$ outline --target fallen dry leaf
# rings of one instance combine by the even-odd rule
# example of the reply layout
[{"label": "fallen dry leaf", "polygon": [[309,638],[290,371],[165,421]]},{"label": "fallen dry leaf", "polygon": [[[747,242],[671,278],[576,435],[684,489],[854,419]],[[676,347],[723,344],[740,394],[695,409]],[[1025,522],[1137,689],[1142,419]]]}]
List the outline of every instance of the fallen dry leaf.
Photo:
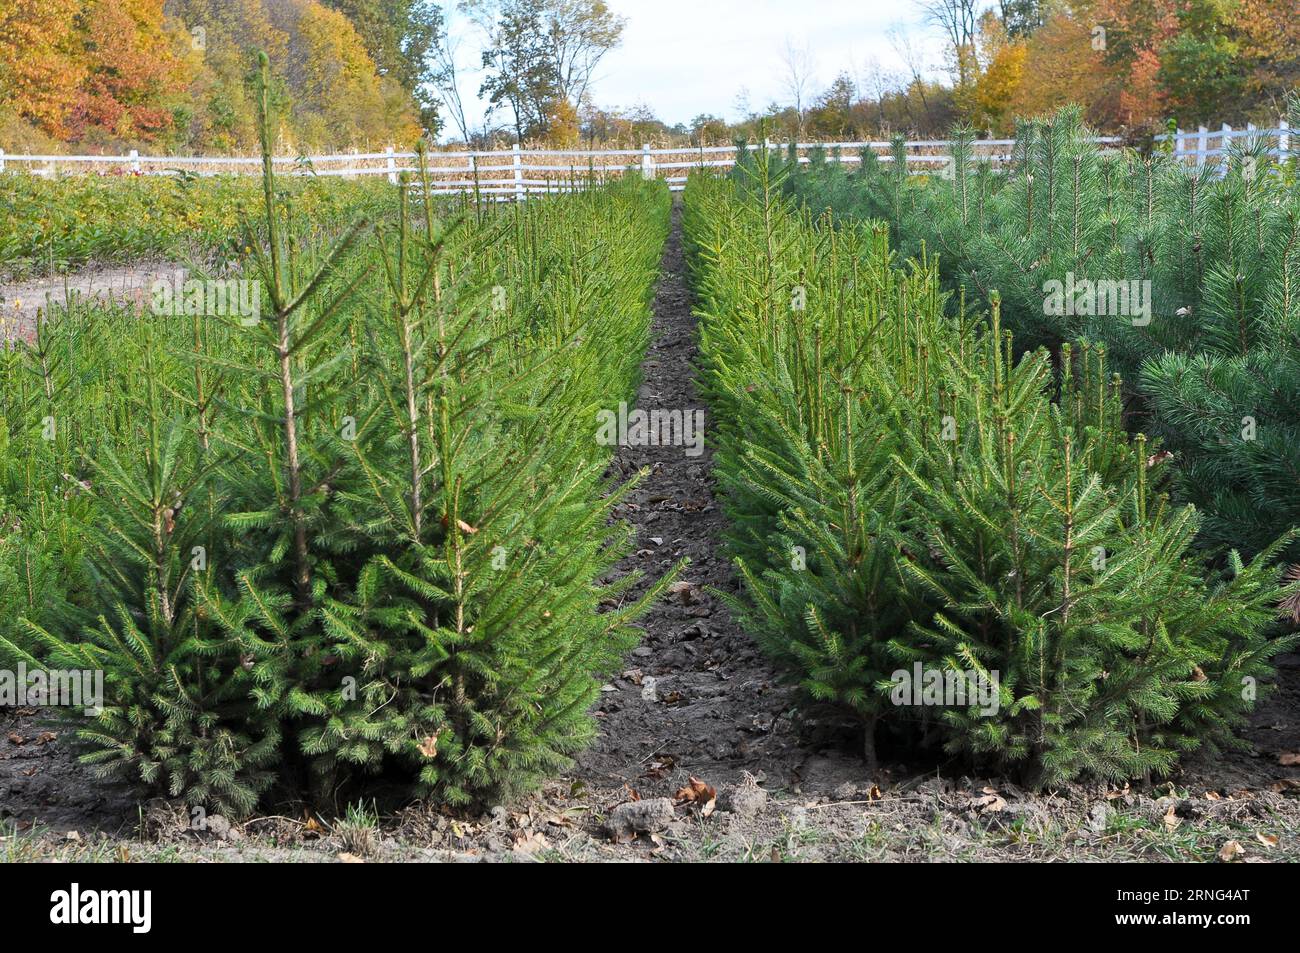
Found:
[{"label": "fallen dry leaf", "polygon": [[694,598],[695,584],[688,581],[681,581],[673,584],[669,588],[669,593],[678,597],[682,604],[689,605],[695,601]]},{"label": "fallen dry leaf", "polygon": [[1232,862],[1245,854],[1245,850],[1239,842],[1235,840],[1229,840],[1222,846],[1218,852],[1218,857],[1220,861],[1227,863]]},{"label": "fallen dry leaf", "polygon": [[688,784],[677,791],[674,797],[678,805],[694,805],[701,808],[702,815],[706,817],[711,815],[716,807],[716,788],[691,775],[688,780]]},{"label": "fallen dry leaf", "polygon": [[435,758],[437,754],[437,749],[438,733],[425,737],[419,745],[418,749],[424,758],[431,759]]},{"label": "fallen dry leaf", "polygon": [[545,836],[540,832],[535,831],[528,833],[519,830],[514,836],[515,843],[514,849],[519,852],[531,855],[543,850],[550,846]]},{"label": "fallen dry leaf", "polygon": [[12,732],[7,735],[9,741],[15,745],[22,746],[25,742],[23,736],[16,732]]},{"label": "fallen dry leaf", "polygon": [[1284,753],[1279,756],[1279,764],[1283,766],[1296,766],[1300,765],[1300,753],[1291,752],[1289,753]]},{"label": "fallen dry leaf", "polygon": [[667,776],[675,766],[675,759],[670,755],[659,754],[655,757],[641,777],[652,780],[658,780]]},{"label": "fallen dry leaf", "polygon": [[1275,848],[1279,842],[1279,837],[1276,835],[1267,835],[1259,833],[1256,833],[1256,837],[1266,848]]},{"label": "fallen dry leaf", "polygon": [[346,852],[341,852],[336,855],[338,860],[343,863],[356,864],[365,863],[364,859],[352,853]]},{"label": "fallen dry leaf", "polygon": [[1171,806],[1163,818],[1163,823],[1167,832],[1172,832],[1178,828],[1182,823],[1182,819],[1177,816],[1175,807]]},{"label": "fallen dry leaf", "polygon": [[972,799],[969,805],[980,813],[990,813],[1003,811],[1007,805],[1007,801],[990,788],[985,788],[983,795]]}]

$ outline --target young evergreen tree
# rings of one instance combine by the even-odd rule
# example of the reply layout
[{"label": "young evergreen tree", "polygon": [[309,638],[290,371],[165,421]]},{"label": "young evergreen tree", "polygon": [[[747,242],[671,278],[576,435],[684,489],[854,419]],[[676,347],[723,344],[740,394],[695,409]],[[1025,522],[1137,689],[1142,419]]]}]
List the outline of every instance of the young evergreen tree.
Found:
[{"label": "young evergreen tree", "polygon": [[214,477],[211,462],[201,458],[192,427],[167,409],[158,384],[157,343],[147,335],[140,365],[144,393],[130,405],[138,425],[138,441],[129,455],[104,448],[92,476],[96,500],[89,586],[95,603],[96,622],[77,628],[76,617],[55,618],[48,628],[26,619],[29,638],[24,646],[11,646],[28,664],[60,670],[103,672],[105,696],[100,711],[58,710],[75,724],[78,739],[89,749],[83,759],[100,770],[238,817],[250,812],[275,776],[271,767],[279,752],[279,726],[252,703],[250,671],[208,613],[204,579],[209,569],[207,550],[214,536],[213,511],[202,503]]},{"label": "young evergreen tree", "polygon": [[[691,183],[688,222],[701,308],[706,392],[720,421],[717,461],[732,529],[727,540],[746,585],[737,605],[745,622],[813,699],[838,703],[864,720],[868,758],[876,722],[937,737],[954,753],[1021,771],[1032,784],[1047,785],[1085,775],[1109,778],[1167,775],[1187,750],[1226,742],[1256,697],[1270,657],[1295,641],[1269,638],[1284,593],[1274,561],[1284,537],[1247,564],[1231,553],[1223,569],[1207,579],[1193,545],[1200,519],[1192,507],[1172,507],[1160,488],[1166,456],[1124,430],[1121,383],[1107,374],[1103,347],[1059,347],[1060,386],[1046,349],[1017,360],[994,294],[991,324],[969,321],[959,300],[957,321],[946,320],[932,269],[922,262],[915,282],[891,272],[883,231],[796,213],[773,195],[786,171],[759,154],[746,162],[740,185]],[[892,695],[897,671],[914,665],[949,679],[997,684],[996,704],[978,706],[940,699],[936,709],[903,707]]]},{"label": "young evergreen tree", "polygon": [[[402,797],[421,794],[458,805],[524,789],[558,768],[593,735],[590,704],[635,638],[634,621],[672,576],[627,599],[635,575],[604,583],[632,542],[628,528],[610,517],[625,492],[604,476],[612,450],[598,441],[597,411],[631,399],[649,335],[651,295],[669,219],[667,190],[638,180],[591,192],[444,218],[421,158],[420,201],[413,210],[408,177],[376,231],[359,222],[331,241],[299,213],[274,172],[267,62],[262,58],[258,85],[263,148],[263,200],[243,244],[268,306],[262,315],[129,316],[102,332],[107,365],[73,352],[86,329],[60,318],[45,339],[0,366],[20,394],[0,393],[4,413],[22,421],[0,432],[23,443],[16,466],[0,460],[3,493],[25,483],[68,504],[57,511],[95,527],[88,605],[26,615],[16,632],[0,631],[0,653],[106,673],[104,709],[78,726],[84,760],[186,802],[242,817],[274,793],[328,807],[378,774]],[[22,570],[0,532],[0,580]],[[42,438],[41,417],[54,417],[64,441]]]},{"label": "young evergreen tree", "polygon": [[796,193],[814,209],[832,201],[840,217],[885,216],[906,254],[935,254],[947,281],[983,303],[999,294],[1003,316],[1022,350],[1045,346],[1058,356],[1063,345],[1082,336],[1106,345],[1112,362],[1128,383],[1127,424],[1156,436],[1174,456],[1176,495],[1202,510],[1201,541],[1217,553],[1238,546],[1247,554],[1263,551],[1283,530],[1300,524],[1300,486],[1295,480],[1297,366],[1295,362],[1297,262],[1300,246],[1300,194],[1288,161],[1275,162],[1266,136],[1234,141],[1222,166],[1190,165],[1161,148],[1150,154],[1099,149],[1076,110],[1064,110],[1046,120],[1021,123],[1009,165],[995,174],[986,163],[971,163],[969,130],[956,130],[948,173],[914,183],[899,172],[903,164],[863,163],[861,199],[842,202],[838,176],[815,170],[797,176]]}]

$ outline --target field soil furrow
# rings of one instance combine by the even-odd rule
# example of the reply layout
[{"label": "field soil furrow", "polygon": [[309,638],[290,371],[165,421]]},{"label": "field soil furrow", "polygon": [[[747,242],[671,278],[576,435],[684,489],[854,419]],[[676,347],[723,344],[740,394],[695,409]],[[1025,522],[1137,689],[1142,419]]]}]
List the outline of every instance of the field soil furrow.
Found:
[{"label": "field soil furrow", "polygon": [[165,281],[174,286],[177,282],[177,275],[187,273],[182,266],[165,262],[147,262],[122,266],[88,266],[64,275],[50,276],[18,282],[6,281],[0,284],[0,340],[17,339],[32,340],[39,314],[49,312],[51,308],[65,308],[71,303],[82,302],[102,306],[114,302],[132,305],[142,310],[149,308],[154,282]]}]

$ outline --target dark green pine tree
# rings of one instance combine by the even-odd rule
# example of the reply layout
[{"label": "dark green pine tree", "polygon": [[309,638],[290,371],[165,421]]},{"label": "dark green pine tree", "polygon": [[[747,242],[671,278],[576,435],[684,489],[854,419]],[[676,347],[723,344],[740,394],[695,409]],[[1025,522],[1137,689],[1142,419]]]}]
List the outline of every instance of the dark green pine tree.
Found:
[{"label": "dark green pine tree", "polygon": [[[558,298],[531,274],[559,222],[546,207],[518,208],[473,242],[480,274],[456,272],[445,256],[460,224],[439,222],[422,167],[422,230],[412,221],[405,182],[397,230],[382,239],[387,312],[378,316],[374,345],[380,396],[352,443],[363,485],[348,494],[346,504],[366,539],[368,555],[352,588],[332,593],[321,606],[331,652],[357,672],[356,692],[319,695],[325,716],[299,733],[304,750],[331,776],[388,769],[423,791],[455,805],[528,788],[568,764],[595,729],[587,712],[610,671],[636,640],[631,624],[663,591],[671,576],[624,603],[624,593],[637,581],[629,574],[610,586],[596,583],[630,547],[627,530],[609,517],[628,489],[605,493],[603,473],[608,452],[593,445],[594,407],[631,387],[633,364],[609,360],[607,349],[637,355],[646,343],[646,296],[656,265],[664,221],[661,206],[654,220],[661,227],[633,235],[615,212],[605,221],[590,221],[587,241],[608,241],[611,249],[618,239],[633,253],[606,257],[595,297]],[[575,246],[573,259],[555,265],[578,282],[595,276],[589,252]],[[496,287],[510,307],[489,311],[487,282],[513,274],[519,283]],[[561,314],[542,315],[536,308],[573,307],[586,327],[563,330]],[[569,211],[604,220],[604,210],[589,199],[574,199]],[[637,201],[635,195],[602,197],[603,202]],[[488,247],[508,254],[497,262]]]},{"label": "dark green pine tree", "polygon": [[1205,579],[1193,547],[1200,519],[1193,507],[1173,507],[1157,489],[1164,458],[1123,430],[1119,382],[1106,376],[1103,355],[1084,348],[1076,377],[1073,352],[1065,348],[1061,401],[1052,404],[1052,368],[1041,351],[1013,364],[1011,342],[1000,335],[995,298],[992,331],[972,357],[971,372],[951,378],[956,441],[941,440],[939,422],[909,436],[912,460],[897,460],[919,494],[913,527],[927,539],[930,557],[908,561],[904,569],[946,606],[914,629],[932,663],[957,673],[996,675],[1002,697],[996,714],[973,706],[943,708],[947,748],[1020,768],[1033,784],[1053,784],[1084,774],[1112,779],[1168,775],[1182,753],[1203,745],[1233,744],[1231,729],[1253,705],[1270,657],[1295,641],[1269,638],[1281,595],[1275,545],[1245,565],[1234,553],[1221,578]]},{"label": "dark green pine tree", "polygon": [[[1281,531],[1300,525],[1300,275],[1300,189],[1291,176],[1271,164],[1258,143],[1234,150],[1226,177],[1206,183],[1195,215],[1189,205],[1203,178],[1187,174],[1177,184],[1191,234],[1171,229],[1163,250],[1176,271],[1166,284],[1179,289],[1179,307],[1161,314],[1151,329],[1160,346],[1147,349],[1141,373],[1142,392],[1149,403],[1153,429],[1179,458],[1178,494],[1205,511],[1204,537],[1217,547],[1238,546],[1249,553],[1266,548]],[[1291,559],[1300,559],[1300,549],[1290,548]]]},{"label": "dark green pine tree", "polygon": [[91,574],[86,582],[97,621],[82,627],[76,614],[53,619],[47,627],[26,619],[27,640],[8,647],[31,666],[104,673],[102,711],[59,708],[85,750],[82,760],[101,771],[237,817],[251,812],[274,778],[280,738],[279,724],[251,700],[253,674],[209,613],[207,593],[214,537],[213,462],[202,453],[195,429],[160,396],[158,346],[148,330],[139,366],[144,393],[128,405],[139,432],[129,452],[102,447],[90,479],[96,503],[89,525]]},{"label": "dark green pine tree", "polygon": [[[862,719],[869,744],[877,723],[935,740],[972,761],[1021,771],[1031,784],[1048,785],[1085,775],[1108,778],[1167,775],[1189,749],[1234,742],[1231,730],[1252,707],[1270,670],[1268,659],[1296,641],[1271,638],[1281,598],[1276,543],[1247,564],[1233,553],[1208,578],[1194,545],[1201,518],[1191,506],[1173,507],[1162,490],[1169,457],[1124,429],[1121,382],[1107,373],[1104,348],[1036,350],[1017,362],[994,295],[991,326],[966,316],[948,320],[931,270],[921,266],[914,281],[891,272],[883,232],[850,223],[836,227],[790,209],[772,195],[782,176],[759,154],[736,185],[695,181],[688,192],[687,226],[701,311],[704,390],[716,412],[717,465],[744,587],[736,605],[746,625],[812,700],[834,703]],[[894,697],[895,676],[915,666],[967,689],[962,697],[914,707]],[[995,706],[969,701],[996,680]]]}]

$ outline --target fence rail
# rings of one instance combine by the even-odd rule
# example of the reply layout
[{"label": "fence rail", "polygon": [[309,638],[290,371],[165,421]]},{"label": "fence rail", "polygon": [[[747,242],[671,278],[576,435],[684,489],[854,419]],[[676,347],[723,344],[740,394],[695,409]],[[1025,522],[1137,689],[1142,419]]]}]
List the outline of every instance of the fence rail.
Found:
[{"label": "fence rail", "polygon": [[[485,151],[432,151],[427,154],[431,189],[448,194],[472,192],[504,200],[584,187],[592,181],[628,174],[665,180],[674,191],[682,189],[691,169],[728,169],[736,163],[736,147],[656,148],[646,145],[639,149],[585,150],[520,149]],[[86,172],[123,175],[225,174],[255,172],[261,163],[260,157],[144,156],[133,150],[124,156],[6,154],[0,149],[0,173],[18,171],[49,177]],[[1272,127],[1235,129],[1226,123],[1213,130],[1206,126],[1155,136],[1156,142],[1171,143],[1174,156],[1197,166],[1221,164],[1234,140],[1265,140],[1269,154],[1282,159],[1293,154],[1294,134],[1284,119]],[[272,160],[289,175],[355,178],[385,174],[392,183],[403,173],[415,174],[417,154],[387,149],[381,152],[347,153],[306,157],[277,157]],[[818,149],[830,160],[849,164],[860,163],[863,151],[874,151],[881,162],[893,162],[890,141],[802,142],[794,145],[799,162],[807,164]],[[952,140],[910,140],[906,143],[908,170],[917,174],[948,165]],[[978,158],[996,163],[1009,161],[1006,151],[1016,140],[988,139],[973,143]],[[788,151],[791,144],[770,141],[748,147]],[[1119,137],[1099,137],[1093,140],[1102,148],[1123,143]]]}]

